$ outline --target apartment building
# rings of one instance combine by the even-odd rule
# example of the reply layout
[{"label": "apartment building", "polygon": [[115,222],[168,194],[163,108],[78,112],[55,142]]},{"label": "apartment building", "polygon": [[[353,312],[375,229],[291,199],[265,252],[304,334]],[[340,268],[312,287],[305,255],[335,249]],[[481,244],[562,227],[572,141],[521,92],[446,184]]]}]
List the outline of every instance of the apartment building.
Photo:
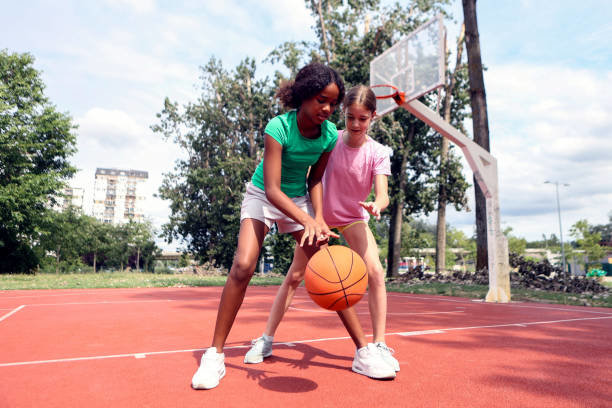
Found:
[{"label": "apartment building", "polygon": [[144,217],[144,209],[145,195],[143,191],[144,184],[148,178],[148,172],[137,170],[114,169],[104,168],[96,168],[92,212],[95,218],[105,223],[116,224],[120,224],[127,223],[130,219],[134,221],[143,221]]},{"label": "apartment building", "polygon": [[83,211],[84,197],[84,189],[76,187],[67,187],[62,189],[61,193],[55,197],[56,203],[53,207],[54,210],[59,211],[64,211],[69,207],[73,207]]}]

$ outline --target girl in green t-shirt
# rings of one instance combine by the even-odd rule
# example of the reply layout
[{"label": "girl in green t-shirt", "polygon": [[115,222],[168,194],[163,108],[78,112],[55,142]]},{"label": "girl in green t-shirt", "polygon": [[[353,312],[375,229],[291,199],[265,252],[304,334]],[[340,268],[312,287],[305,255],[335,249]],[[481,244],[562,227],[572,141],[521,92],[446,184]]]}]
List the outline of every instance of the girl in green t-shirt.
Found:
[{"label": "girl in green t-shirt", "polygon": [[[232,266],[220,300],[212,344],[202,356],[200,366],[192,379],[192,387],[198,389],[208,389],[216,387],[225,374],[223,348],[243,299],[249,282],[254,272],[263,241],[272,226],[276,223],[279,231],[292,234],[306,258],[310,258],[330,236],[339,237],[330,230],[323,219],[322,202],[322,178],[329,155],[337,140],[337,131],[334,125],[327,120],[344,96],[344,84],[338,72],[320,63],[311,63],[300,70],[294,80],[282,85],[276,94],[284,106],[295,110],[272,119],[266,128],[264,144],[264,157],[247,186],[241,209],[241,222],[237,248]],[[367,341],[354,309],[350,308],[337,312],[358,349],[355,358],[368,359]],[[376,372],[377,378],[393,378],[396,372]]]}]

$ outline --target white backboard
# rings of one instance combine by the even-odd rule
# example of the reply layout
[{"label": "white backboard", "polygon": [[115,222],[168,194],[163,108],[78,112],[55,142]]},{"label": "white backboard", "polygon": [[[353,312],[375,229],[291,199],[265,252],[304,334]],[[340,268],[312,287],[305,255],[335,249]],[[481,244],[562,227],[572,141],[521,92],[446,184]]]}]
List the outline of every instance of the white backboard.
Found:
[{"label": "white backboard", "polygon": [[[445,51],[446,33],[441,14],[418,28],[409,35],[401,39],[383,53],[370,62],[370,85],[393,85],[401,92],[405,92],[405,101],[408,102],[445,84]],[[377,100],[377,115],[381,116],[394,110],[398,107],[393,98]],[[388,92],[389,88],[374,88],[374,92]]]}]

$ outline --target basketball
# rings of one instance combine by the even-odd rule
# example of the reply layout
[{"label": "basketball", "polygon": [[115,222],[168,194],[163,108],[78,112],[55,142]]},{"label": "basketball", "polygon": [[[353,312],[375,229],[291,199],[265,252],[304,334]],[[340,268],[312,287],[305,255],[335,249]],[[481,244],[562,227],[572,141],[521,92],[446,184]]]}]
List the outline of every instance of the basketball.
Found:
[{"label": "basketball", "polygon": [[367,289],[368,279],[365,261],[354,251],[346,246],[334,245],[322,249],[312,256],[307,265],[305,273],[305,284],[308,294],[316,304],[328,310],[339,311],[347,308],[357,303],[363,296]]}]

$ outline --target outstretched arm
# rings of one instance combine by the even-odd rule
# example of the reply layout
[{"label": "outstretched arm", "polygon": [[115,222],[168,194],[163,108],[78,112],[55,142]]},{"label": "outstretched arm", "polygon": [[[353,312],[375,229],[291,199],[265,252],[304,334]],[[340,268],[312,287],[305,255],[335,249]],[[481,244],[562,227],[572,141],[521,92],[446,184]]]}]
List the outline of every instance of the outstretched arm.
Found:
[{"label": "outstretched arm", "polygon": [[382,211],[389,205],[388,189],[388,185],[387,176],[383,174],[379,174],[375,176],[374,185],[375,197],[375,201],[365,202],[359,202],[359,204],[378,220]]}]

